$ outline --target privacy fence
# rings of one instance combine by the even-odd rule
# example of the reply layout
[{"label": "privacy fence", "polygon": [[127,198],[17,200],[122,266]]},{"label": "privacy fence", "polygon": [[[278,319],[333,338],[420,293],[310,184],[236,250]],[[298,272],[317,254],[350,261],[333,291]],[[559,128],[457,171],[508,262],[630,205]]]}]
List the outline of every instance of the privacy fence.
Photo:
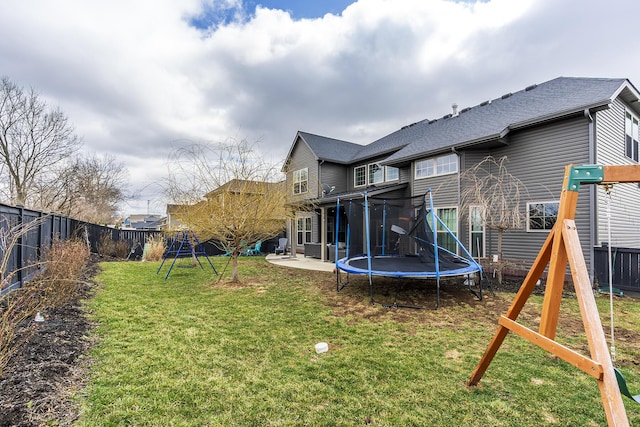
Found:
[{"label": "privacy fence", "polygon": [[[150,235],[161,234],[157,231],[121,230],[80,221],[60,215],[0,204],[0,260],[6,260],[6,266],[0,266],[2,275],[0,279],[4,280],[8,279],[10,283],[2,283],[0,294],[22,286],[29,277],[38,272],[40,263],[47,251],[56,240],[65,241],[71,238],[77,238],[85,240],[90,246],[92,252],[98,253],[100,242],[109,237],[114,242],[125,241],[130,249],[129,257],[139,258],[142,254],[144,245]],[[15,238],[15,244],[11,243]]]},{"label": "privacy fence", "polygon": [[[628,248],[621,248],[611,247],[611,255],[612,287],[625,291],[631,291],[640,292],[640,249]],[[605,289],[609,289],[609,264],[608,247],[604,244],[603,246],[594,248],[594,264],[596,279],[600,288]]]}]

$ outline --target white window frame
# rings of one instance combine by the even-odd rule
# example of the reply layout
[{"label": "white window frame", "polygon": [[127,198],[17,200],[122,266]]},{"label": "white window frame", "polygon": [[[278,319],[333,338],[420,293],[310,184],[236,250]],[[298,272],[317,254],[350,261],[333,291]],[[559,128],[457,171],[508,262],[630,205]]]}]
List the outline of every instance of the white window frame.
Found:
[{"label": "white window frame", "polygon": [[[367,165],[362,165],[354,167],[354,187],[359,187],[366,186],[367,184]],[[362,183],[358,183],[359,171],[362,171],[360,177],[364,178],[364,182]]]},{"label": "white window frame", "polygon": [[556,221],[553,221],[553,223],[550,227],[546,228],[546,218],[551,216],[546,216],[547,208],[543,208],[543,216],[535,216],[534,218],[540,217],[543,221],[543,228],[531,228],[531,205],[547,205],[556,204],[556,212],[555,217],[557,221],[557,217],[560,203],[559,200],[547,200],[545,201],[537,201],[527,202],[526,207],[526,213],[527,217],[526,224],[526,231],[535,233],[540,232],[548,233],[554,226]]},{"label": "white window frame", "polygon": [[367,165],[367,184],[371,185],[385,182],[385,175],[383,167],[376,163],[372,163]]},{"label": "white window frame", "polygon": [[625,112],[625,131],[624,154],[626,158],[638,163],[640,159],[639,149],[640,151],[640,121],[636,115],[627,109]]},{"label": "white window frame", "polygon": [[[385,166],[385,181],[389,182],[390,181],[395,181],[399,180],[399,168],[391,166]],[[395,171],[391,174],[390,171]],[[392,175],[392,177],[389,176]]]},{"label": "white window frame", "polygon": [[[476,254],[476,258],[484,258],[486,253],[486,226],[482,217],[482,205],[470,205],[469,208],[469,216],[468,229],[469,237],[468,248],[470,253],[473,254],[476,249],[479,252]],[[476,247],[473,237],[478,234],[482,234],[482,246],[479,248]],[[478,219],[479,217],[480,223],[480,230],[474,230],[474,226],[479,224],[474,223],[474,219]],[[473,211],[477,211],[478,213],[476,216]]]},{"label": "white window frame", "polygon": [[416,161],[414,165],[414,179],[422,179],[430,177],[446,175],[457,173],[459,170],[459,156],[455,153],[443,155],[429,158]]},{"label": "white window frame", "polygon": [[363,165],[355,166],[354,169],[353,179],[354,187],[365,187],[363,186],[378,184],[386,182],[397,181],[399,180],[399,168],[390,166],[381,166],[377,163],[370,163]]},{"label": "white window frame", "polygon": [[296,217],[296,241],[298,245],[303,245],[306,243],[311,243],[312,239],[313,221],[311,215],[304,215]]},{"label": "white window frame", "polygon": [[[434,207],[437,216],[446,223],[442,217],[440,213],[444,210],[455,210],[456,215],[455,218],[455,229],[449,227],[450,230],[458,240],[459,232],[458,228],[459,218],[459,210],[458,206],[444,206],[442,207]],[[436,225],[436,230],[438,241],[439,246],[442,246],[440,236],[440,234],[448,235],[448,233],[438,221]],[[455,241],[455,247],[452,252],[458,255],[458,245]],[[450,250],[453,248],[444,248]]]},{"label": "white window frame", "polygon": [[309,175],[308,172],[308,168],[303,168],[297,170],[293,172],[293,194],[295,195],[308,193],[309,189],[308,180]]}]

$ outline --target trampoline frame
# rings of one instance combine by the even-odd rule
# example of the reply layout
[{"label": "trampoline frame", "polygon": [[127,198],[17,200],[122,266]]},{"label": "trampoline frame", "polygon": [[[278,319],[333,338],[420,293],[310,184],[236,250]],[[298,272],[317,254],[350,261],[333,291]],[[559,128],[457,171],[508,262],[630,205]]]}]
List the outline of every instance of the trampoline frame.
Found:
[{"label": "trampoline frame", "polygon": [[[433,243],[422,240],[422,244],[433,246],[435,271],[400,271],[380,270],[374,268],[374,261],[382,259],[397,259],[414,258],[409,255],[385,255],[385,240],[386,208],[383,212],[382,244],[382,254],[372,256],[370,232],[370,217],[369,196],[367,192],[360,193],[364,199],[365,245],[366,254],[350,255],[350,230],[351,224],[347,223],[346,234],[347,243],[345,257],[335,259],[336,283],[336,288],[338,292],[349,284],[349,274],[364,275],[368,276],[371,305],[375,304],[373,280],[373,276],[421,279],[436,279],[436,299],[435,310],[440,306],[440,279],[444,277],[469,276],[478,272],[478,293],[469,287],[470,291],[480,300],[482,300],[482,287],[483,273],[482,268],[465,247],[435,212],[431,190],[429,189],[422,199],[424,209],[424,220],[431,228]],[[437,230],[438,223],[456,243],[466,257],[454,253],[438,245]],[[441,270],[439,259],[441,252],[451,255],[467,266],[462,268]],[[336,247],[338,246],[340,197],[338,197],[336,205],[335,236]],[[356,267],[350,264],[354,260],[363,260],[367,260],[367,268]],[[342,282],[340,275],[342,271],[347,274],[346,282]],[[429,211],[426,210],[427,196],[429,201]],[[424,308],[413,306],[402,306],[414,308]],[[410,235],[415,241],[419,238]],[[416,229],[417,223],[409,233]]]}]

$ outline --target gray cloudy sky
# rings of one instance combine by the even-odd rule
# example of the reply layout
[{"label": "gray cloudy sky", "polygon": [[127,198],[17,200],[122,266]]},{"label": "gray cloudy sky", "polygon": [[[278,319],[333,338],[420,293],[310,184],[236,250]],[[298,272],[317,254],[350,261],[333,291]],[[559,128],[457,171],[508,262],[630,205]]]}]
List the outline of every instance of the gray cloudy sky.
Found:
[{"label": "gray cloudy sky", "polygon": [[365,144],[413,122],[427,118],[437,118],[449,113],[454,102],[462,108],[560,76],[627,78],[640,87],[640,59],[636,37],[640,14],[640,0],[587,1],[583,0],[498,0],[470,1],[422,0],[295,1],[187,0],[0,0],[0,74],[23,86],[35,88],[45,100],[64,109],[89,151],[112,154],[127,165],[132,188],[141,191],[139,199],[123,207],[123,213],[164,213],[164,201],[155,182],[167,173],[168,152],[187,142],[219,142],[231,137],[253,141],[269,162],[282,162],[298,130]]}]

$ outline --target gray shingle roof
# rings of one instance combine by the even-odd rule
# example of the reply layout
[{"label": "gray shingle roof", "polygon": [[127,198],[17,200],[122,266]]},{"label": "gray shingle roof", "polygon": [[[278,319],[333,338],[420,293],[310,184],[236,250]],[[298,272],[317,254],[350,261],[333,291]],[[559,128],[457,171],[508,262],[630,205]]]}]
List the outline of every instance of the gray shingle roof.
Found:
[{"label": "gray shingle roof", "polygon": [[363,148],[364,146],[345,141],[316,135],[299,131],[298,133],[309,146],[320,160],[326,160],[338,163],[343,163],[345,164],[351,162],[357,152]]},{"label": "gray shingle roof", "polygon": [[504,136],[511,130],[547,120],[581,112],[588,108],[594,108],[609,104],[627,84],[637,96],[637,90],[625,79],[559,77],[541,84],[533,85],[514,93],[510,93],[470,108],[463,108],[457,116],[446,116],[437,120],[424,120],[402,128],[365,146],[302,132],[298,132],[320,159],[346,164],[386,154],[392,153],[383,163],[399,163],[435,152],[491,140]]},{"label": "gray shingle roof", "polygon": [[426,153],[494,139],[504,135],[513,129],[549,119],[583,111],[587,108],[591,108],[610,103],[626,80],[620,79],[567,78],[561,77],[541,84],[529,86],[525,89],[461,111],[457,116],[431,121],[423,121],[395,132],[382,138],[392,140],[402,139],[409,144],[386,159],[385,163],[397,161],[410,160]]}]

